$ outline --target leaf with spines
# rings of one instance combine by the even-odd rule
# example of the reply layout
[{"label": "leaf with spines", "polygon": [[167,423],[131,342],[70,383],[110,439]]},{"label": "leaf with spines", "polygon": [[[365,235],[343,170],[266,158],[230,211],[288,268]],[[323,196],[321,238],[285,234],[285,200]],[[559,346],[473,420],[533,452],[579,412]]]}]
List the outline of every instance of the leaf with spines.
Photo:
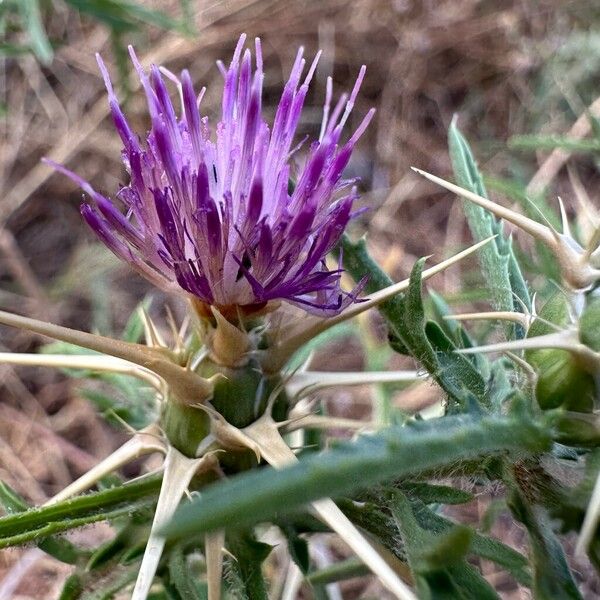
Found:
[{"label": "leaf with spines", "polygon": [[[420,259],[415,265],[411,273],[409,287],[404,297],[396,297],[382,303],[379,308],[389,325],[393,348],[407,352],[421,362],[444,391],[459,405],[467,405],[470,397],[476,397],[482,404],[486,404],[485,391],[485,383],[480,373],[470,360],[454,352],[455,348],[452,342],[437,325],[429,325],[429,334],[435,327],[434,345],[427,334],[424,311],[421,295],[421,276],[425,259]],[[344,266],[355,279],[359,279],[366,273],[370,274],[365,288],[366,293],[372,293],[389,285],[391,281],[370,256],[367,251],[364,239],[354,243],[345,235],[342,240],[342,246],[344,253]],[[398,341],[401,347],[397,347]]]},{"label": "leaf with spines", "polygon": [[[497,235],[493,242],[480,250],[480,257],[482,270],[496,310],[505,311],[515,310],[522,311],[524,305],[529,310],[531,306],[527,286],[513,251],[511,240],[504,235],[502,224],[492,214],[480,207],[464,201],[463,205],[471,231],[477,241],[493,235]],[[487,194],[484,183],[469,145],[457,126],[455,117],[452,121],[448,133],[449,150],[455,177],[460,186],[486,198]]]}]

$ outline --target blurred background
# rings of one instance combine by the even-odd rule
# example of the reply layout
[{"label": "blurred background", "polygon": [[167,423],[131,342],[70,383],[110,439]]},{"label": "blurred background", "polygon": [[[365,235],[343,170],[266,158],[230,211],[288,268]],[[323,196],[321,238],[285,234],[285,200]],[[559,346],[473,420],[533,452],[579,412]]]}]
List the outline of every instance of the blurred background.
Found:
[{"label": "blurred background", "polygon": [[[562,195],[570,211],[596,218],[600,137],[600,9],[595,1],[527,0],[197,0],[0,0],[0,308],[118,337],[135,307],[152,290],[97,242],[78,216],[83,193],[39,161],[46,155],[89,179],[97,189],[111,196],[125,176],[120,160],[120,144],[109,117],[107,99],[93,54],[102,53],[133,126],[142,134],[149,125],[144,101],[125,50],[132,43],[144,64],[159,63],[176,72],[187,67],[198,86],[208,86],[203,106],[213,123],[218,119],[221,78],[214,61],[228,61],[240,33],[261,37],[266,66],[265,108],[271,116],[299,45],[304,45],[310,58],[320,47],[324,52],[304,111],[301,134],[318,134],[327,75],[333,74],[335,95],[350,89],[362,63],[368,71],[352,117],[355,126],[370,107],[377,107],[377,115],[353,156],[349,173],[362,179],[361,205],[369,208],[353,226],[352,236],[368,233],[369,248],[396,280],[406,276],[417,257],[434,254],[436,261],[469,241],[460,203],[410,172],[414,165],[449,179],[451,171],[447,150],[447,129],[454,115],[472,145],[493,196],[504,203],[522,205],[529,196],[550,219],[555,219],[556,195]],[[100,381],[91,391],[76,380],[46,369],[14,368],[0,366],[0,476],[33,504],[42,502],[127,439],[116,418],[109,424],[101,413],[114,410]],[[0,598],[55,598],[69,568],[28,548],[0,553]],[[376,318],[360,323],[361,337],[350,331],[342,352],[337,345],[317,355],[314,365],[324,369],[379,368],[403,364],[383,350]],[[446,293],[454,306],[485,300],[473,262],[436,278],[431,286]],[[352,416],[369,415],[375,390],[338,391],[325,399],[333,412]],[[0,351],[34,352],[44,341],[33,335],[2,329]],[[393,393],[392,402],[421,407],[436,399],[437,391],[428,383]],[[519,237],[533,287],[544,285],[551,273],[542,259],[531,260],[532,243]],[[376,583],[366,579],[348,583],[344,597],[383,597]],[[484,565],[484,572],[507,598],[524,598],[523,592]],[[163,322],[167,304],[178,314],[178,302],[153,291],[150,312]],[[598,597],[600,589],[584,564],[573,563],[588,598]],[[497,534],[520,549],[524,540],[519,529],[499,520]],[[109,530],[99,526],[79,533],[82,543],[98,542]],[[474,514],[491,504],[493,492],[482,493]],[[117,407],[129,418],[134,410],[122,396]]]}]

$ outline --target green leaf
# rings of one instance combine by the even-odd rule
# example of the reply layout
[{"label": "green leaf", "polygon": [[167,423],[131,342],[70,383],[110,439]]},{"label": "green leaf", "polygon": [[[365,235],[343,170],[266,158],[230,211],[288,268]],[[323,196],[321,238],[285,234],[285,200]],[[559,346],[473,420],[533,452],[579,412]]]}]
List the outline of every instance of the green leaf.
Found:
[{"label": "green leaf", "polygon": [[[429,289],[429,297],[433,311],[434,316],[438,325],[443,331],[446,336],[451,339],[455,348],[467,348],[474,347],[475,343],[471,338],[460,322],[460,321],[450,318],[451,312],[450,308],[444,299],[432,289]],[[486,356],[481,353],[476,353],[468,356],[477,370],[478,370],[485,381],[490,377],[490,365]]]},{"label": "green leaf", "polygon": [[139,563],[125,568],[121,567],[114,568],[106,575],[102,579],[102,586],[98,589],[97,585],[93,584],[89,586],[94,591],[84,591],[81,600],[114,600],[117,594],[136,580],[140,565]]},{"label": "green leaf", "polygon": [[139,304],[130,316],[124,328],[121,338],[125,341],[132,343],[139,343],[144,335],[144,324],[140,312],[143,310],[147,310],[150,306],[150,302],[147,298]]},{"label": "green leaf", "polygon": [[[538,194],[532,197],[527,190],[526,184],[517,181],[491,177],[486,177],[485,181],[490,188],[518,202],[526,215],[535,220],[539,220],[541,214],[557,231],[561,231],[561,221],[556,211],[546,200],[543,194]],[[518,262],[524,266],[528,271],[538,272],[546,276],[547,281],[561,281],[559,266],[553,253],[543,243],[535,240],[535,263],[532,259],[531,255],[515,250],[518,255]]]},{"label": "green leaf", "polygon": [[169,579],[182,600],[206,600],[207,596],[207,589],[205,585],[201,585],[194,573],[189,567],[181,546],[176,546],[170,551],[168,562]]},{"label": "green leaf", "polygon": [[462,504],[470,501],[474,498],[471,493],[445,485],[436,485],[424,482],[412,482],[408,481],[401,484],[402,489],[407,493],[418,498],[425,504],[439,503],[444,504]]},{"label": "green leaf", "polygon": [[[112,394],[89,389],[81,389],[81,394],[95,406],[106,421],[121,429],[123,421],[136,430],[140,430],[156,420],[157,414],[157,404],[154,394],[135,379],[130,377],[112,374],[104,374],[95,378],[109,381],[115,388]],[[128,389],[133,393],[124,393]]]},{"label": "green leaf", "polygon": [[78,527],[103,520],[108,520],[142,510],[150,506],[155,502],[162,478],[161,476],[151,476],[141,480],[111,489],[76,497],[53,505],[37,508],[0,518],[0,548],[37,540]]},{"label": "green leaf", "polygon": [[299,350],[293,356],[288,363],[287,367],[289,371],[293,371],[303,365],[309,357],[311,353],[327,344],[337,341],[345,337],[355,336],[357,332],[356,324],[347,322],[332,327],[319,335],[312,339]]},{"label": "green leaf", "polygon": [[110,562],[119,562],[123,564],[131,561],[132,557],[136,558],[142,554],[146,545],[148,539],[150,527],[146,519],[141,518],[137,519],[135,518],[128,518],[125,523],[120,529],[116,536],[99,546],[91,555],[86,565],[86,571],[91,571],[103,568]]},{"label": "green leaf", "polygon": [[437,364],[437,378],[440,385],[456,399],[463,406],[468,406],[472,398],[477,400],[481,406],[486,406],[490,404],[486,392],[483,376],[490,368],[478,369],[476,362],[472,361],[470,357],[455,353],[456,347],[436,322],[428,321],[425,325],[425,338],[435,353],[434,357]]},{"label": "green leaf", "polygon": [[536,600],[583,600],[577,588],[567,563],[563,550],[550,525],[539,509],[529,505],[523,494],[517,487],[513,486],[509,499],[509,506],[514,516],[525,525],[529,534],[533,571],[533,593]]},{"label": "green leaf", "polygon": [[[420,259],[415,265],[411,273],[409,288],[404,298],[395,297],[381,304],[379,310],[386,319],[394,339],[399,340],[402,349],[406,348],[415,359],[419,360],[440,386],[454,401],[463,406],[468,404],[471,396],[475,396],[481,403],[485,403],[485,383],[480,373],[466,356],[454,352],[455,347],[437,326],[436,331],[435,348],[425,332],[425,318],[421,295],[421,276],[424,259]],[[369,276],[365,289],[368,294],[391,285],[391,281],[368,254],[364,239],[353,244],[346,235],[342,240],[344,255],[344,265],[355,280],[360,280],[367,272]],[[397,348],[393,343],[391,347]]]},{"label": "green leaf", "polygon": [[[121,420],[137,430],[142,429],[157,419],[159,409],[156,394],[146,383],[134,377],[122,374],[81,369],[62,368],[62,372],[73,379],[87,379],[104,383],[108,386],[102,390],[83,388],[80,393],[96,406],[105,419],[115,425],[121,427]],[[53,342],[42,347],[41,352],[45,354],[88,355],[92,356],[100,354],[72,344],[62,342]],[[123,339],[127,341],[127,336],[138,335],[137,323],[132,322],[135,316],[135,312],[123,333]]]},{"label": "green leaf", "polygon": [[[600,448],[595,448],[589,452],[585,458],[585,469],[583,477],[575,487],[566,487],[560,488],[551,481],[553,494],[545,493],[540,494],[540,500],[545,501],[544,505],[548,510],[552,518],[560,522],[560,532],[565,533],[571,531],[579,532],[583,523],[584,518],[589,506],[596,481],[600,472]],[[598,530],[593,538],[588,549],[588,555],[595,568],[600,572],[600,537]]]},{"label": "green leaf", "polygon": [[[476,600],[495,600],[499,597],[485,580],[465,559],[471,545],[472,533],[467,527],[455,525],[445,531],[436,533],[423,529],[416,519],[409,501],[402,493],[395,492],[390,509],[402,534],[407,554],[408,562],[414,577],[419,597],[432,599],[451,598],[460,598]],[[454,590],[449,594],[450,589]]]},{"label": "green leaf", "polygon": [[[31,51],[30,47],[23,45],[18,45],[4,42],[0,42],[0,56],[7,57],[13,57],[20,56],[27,53]],[[5,114],[7,114],[7,109],[4,110]]]},{"label": "green leaf", "polygon": [[516,135],[508,139],[508,148],[519,150],[549,150],[560,149],[565,150],[571,153],[593,153],[600,152],[600,140],[596,139],[576,139],[558,135]]},{"label": "green leaf", "polygon": [[[475,555],[493,562],[506,570],[520,583],[527,586],[531,585],[531,577],[529,572],[527,559],[523,555],[496,539],[474,531],[469,552]],[[422,501],[412,498],[410,502],[414,516],[421,527],[429,531],[441,533],[454,527],[454,523],[449,519],[435,512],[425,505]]]},{"label": "green leaf", "polygon": [[600,351],[600,299],[597,297],[592,297],[588,299],[587,304],[579,319],[579,332],[580,339],[583,343],[596,352]]},{"label": "green leaf", "polygon": [[15,514],[26,510],[30,507],[21,496],[7,484],[0,480],[0,503],[7,514]]},{"label": "green leaf", "polygon": [[82,580],[79,574],[75,573],[68,577],[64,584],[58,600],[78,600],[81,596],[84,589],[84,585]]},{"label": "green leaf", "polygon": [[360,559],[354,558],[350,558],[322,569],[313,571],[307,575],[306,580],[314,586],[323,586],[328,584],[337,582],[356,577],[361,577],[370,573],[369,569]]},{"label": "green leaf", "polygon": [[227,547],[235,559],[230,565],[230,569],[235,569],[238,582],[242,584],[244,596],[250,600],[268,600],[267,589],[262,572],[262,564],[272,550],[272,546],[259,542],[247,531],[238,531],[227,535]]},{"label": "green leaf", "polygon": [[439,325],[447,336],[452,340],[455,346],[460,347],[471,347],[475,344],[473,342],[458,320],[449,317],[453,313],[446,301],[443,297],[433,290],[429,290],[429,297],[435,318]]},{"label": "green leaf", "polygon": [[310,567],[310,560],[307,540],[300,536],[294,527],[290,525],[286,526],[280,526],[287,540],[288,550],[292,559],[300,569],[302,573],[306,575]]},{"label": "green leaf", "polygon": [[499,358],[491,364],[491,371],[487,383],[487,396],[489,400],[489,404],[493,410],[500,412],[505,405],[507,400],[514,392],[512,381],[516,378],[512,372],[513,366],[506,358]]},{"label": "green leaf", "polygon": [[368,497],[369,493],[365,491],[364,496],[367,496],[367,500],[363,500],[363,494],[358,494],[357,501],[345,498],[338,498],[336,502],[338,506],[342,511],[354,524],[370,534],[399,559],[405,562],[405,553],[398,529],[387,511],[381,507],[383,501],[379,498],[375,499]]},{"label": "green leaf", "polygon": [[[463,201],[464,210],[472,233],[477,242],[493,235],[498,235],[495,239],[480,250],[479,253],[482,270],[496,310],[522,312],[524,306],[515,299],[514,294],[529,310],[531,306],[528,289],[513,251],[510,239],[504,236],[502,223],[486,210],[468,201]],[[484,182],[468,143],[456,125],[456,118],[454,118],[448,132],[449,151],[456,180],[460,186],[487,198]]]},{"label": "green leaf", "polygon": [[527,418],[526,413],[513,416],[451,416],[429,421],[414,422],[404,427],[393,427],[373,436],[363,437],[354,442],[345,442],[326,452],[307,456],[293,466],[277,471],[267,468],[241,474],[226,481],[208,486],[200,498],[178,509],[173,521],[164,530],[170,537],[179,538],[220,528],[248,526],[297,509],[309,502],[324,497],[337,497],[363,489],[373,484],[449,464],[459,460],[506,451],[533,452],[543,451],[550,446],[550,437],[547,431]]},{"label": "green leaf", "polygon": [[183,23],[173,19],[163,12],[151,9],[142,4],[125,0],[64,0],[70,5],[81,13],[86,14],[104,23],[116,32],[122,32],[134,29],[140,25],[153,25],[160,28],[178,30],[182,32],[188,32],[188,27]]},{"label": "green leaf", "polygon": [[50,64],[53,57],[53,50],[47,36],[42,22],[40,8],[38,0],[20,0],[17,5],[20,10],[30,42],[32,50],[40,62],[46,64]]}]

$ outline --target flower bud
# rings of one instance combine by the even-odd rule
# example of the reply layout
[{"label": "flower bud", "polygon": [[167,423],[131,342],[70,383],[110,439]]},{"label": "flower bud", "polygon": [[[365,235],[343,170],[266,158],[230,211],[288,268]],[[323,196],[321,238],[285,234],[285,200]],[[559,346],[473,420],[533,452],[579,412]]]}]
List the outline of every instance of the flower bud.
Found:
[{"label": "flower bud", "polygon": [[[576,411],[587,412],[592,410],[596,391],[595,382],[593,377],[575,354],[566,350],[551,348],[527,350],[525,356],[527,362],[533,366],[537,374],[536,398],[540,407],[545,410],[561,407]],[[556,331],[556,327],[565,328],[571,324],[570,306],[564,294],[559,291],[546,302],[539,314],[539,318],[535,320],[529,329],[527,337],[529,338],[545,335]]]},{"label": "flower bud", "polygon": [[579,335],[581,342],[596,352],[600,352],[600,298],[594,296],[588,303],[581,315],[579,321]]},{"label": "flower bud", "polygon": [[558,411],[555,418],[554,423],[555,429],[557,433],[556,439],[561,443],[581,447],[597,447],[600,442],[600,421],[596,415],[586,414],[580,412],[564,411]]},{"label": "flower bud", "polygon": [[[197,373],[204,377],[211,377],[218,373],[222,376],[215,381],[213,396],[210,402],[212,406],[219,413],[234,427],[242,428],[248,426],[264,414],[270,397],[281,384],[281,380],[278,375],[266,376],[261,370],[258,364],[254,359],[250,359],[243,366],[231,368],[217,363],[208,357],[197,367]],[[278,394],[273,408],[275,421],[285,419],[288,408],[285,393],[283,389]]]}]

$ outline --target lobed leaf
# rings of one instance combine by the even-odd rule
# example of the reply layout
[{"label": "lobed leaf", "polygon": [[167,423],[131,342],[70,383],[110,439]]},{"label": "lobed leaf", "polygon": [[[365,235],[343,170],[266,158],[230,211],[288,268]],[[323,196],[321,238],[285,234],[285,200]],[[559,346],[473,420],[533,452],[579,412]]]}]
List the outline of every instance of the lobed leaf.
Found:
[{"label": "lobed leaf", "polygon": [[[481,404],[486,405],[485,389],[486,385],[481,373],[470,359],[454,352],[456,348],[452,342],[437,325],[425,322],[424,310],[421,297],[421,276],[424,260],[420,259],[415,265],[411,274],[409,289],[403,298],[395,297],[381,304],[379,308],[390,328],[391,344],[396,351],[409,354],[419,360],[449,397],[459,404],[466,406],[474,396]],[[391,280],[368,254],[364,240],[353,243],[345,235],[342,241],[344,255],[344,266],[357,281],[366,273],[370,274],[365,289],[366,293],[372,293],[391,284]]]},{"label": "lobed leaf", "polygon": [[[513,251],[511,240],[504,235],[502,223],[486,210],[464,200],[463,205],[471,231],[477,242],[492,235],[498,235],[495,239],[479,251],[482,270],[496,310],[503,311],[515,310],[521,312],[524,304],[529,310],[531,306],[529,294],[521,269]],[[449,150],[454,172],[458,185],[479,195],[488,198],[483,179],[468,143],[456,125],[456,119],[452,120],[448,134]]]}]

